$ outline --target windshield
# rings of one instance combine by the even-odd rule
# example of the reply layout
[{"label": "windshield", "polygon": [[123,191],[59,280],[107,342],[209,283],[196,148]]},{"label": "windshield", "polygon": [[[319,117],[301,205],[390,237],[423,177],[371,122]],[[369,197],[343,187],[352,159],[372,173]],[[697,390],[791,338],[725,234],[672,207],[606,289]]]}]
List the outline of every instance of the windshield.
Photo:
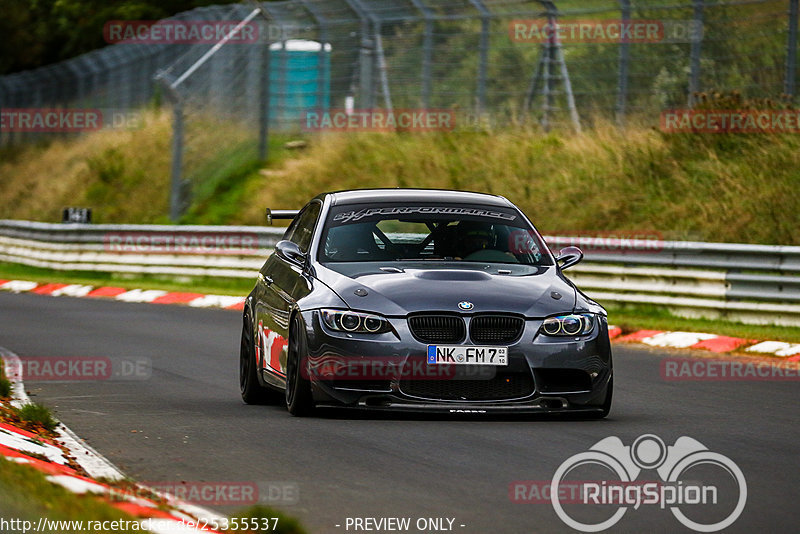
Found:
[{"label": "windshield", "polygon": [[550,256],[537,234],[518,211],[509,208],[459,205],[422,204],[375,204],[367,207],[360,205],[334,206],[328,216],[319,251],[319,262],[431,261],[536,265],[553,265]]}]

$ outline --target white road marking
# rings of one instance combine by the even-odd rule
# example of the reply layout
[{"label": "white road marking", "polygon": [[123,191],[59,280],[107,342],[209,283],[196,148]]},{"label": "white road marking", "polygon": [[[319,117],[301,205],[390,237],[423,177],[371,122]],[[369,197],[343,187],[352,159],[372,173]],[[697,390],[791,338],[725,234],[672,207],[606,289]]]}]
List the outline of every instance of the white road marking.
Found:
[{"label": "white road marking", "polygon": [[12,280],[7,282],[1,286],[3,290],[11,291],[16,293],[29,291],[37,287],[39,283],[31,281],[16,280]]},{"label": "white road marking", "polygon": [[784,342],[772,341],[765,341],[754,345],[746,349],[747,352],[766,353],[770,353],[780,357],[786,357],[798,354],[800,354],[800,344],[793,344]]},{"label": "white road marking", "polygon": [[191,307],[219,307],[224,308],[244,302],[245,298],[241,297],[221,295],[206,295],[193,300],[187,304]]},{"label": "white road marking", "polygon": [[50,293],[53,296],[59,296],[82,297],[86,296],[90,292],[91,292],[94,286],[88,285],[72,284],[61,288],[57,289]]},{"label": "white road marking", "polygon": [[159,290],[152,290],[134,289],[118,295],[114,299],[129,302],[151,302],[157,298],[167,294],[167,291]]},{"label": "white road marking", "polygon": [[684,348],[691,347],[699,342],[718,337],[717,335],[712,334],[688,332],[664,332],[653,336],[642,339],[643,343],[653,346],[661,347]]},{"label": "white road marking", "polygon": [[0,445],[13,449],[44,456],[53,462],[62,465],[66,465],[67,461],[62,450],[59,448],[44,442],[37,442],[21,434],[5,429],[0,429]]}]

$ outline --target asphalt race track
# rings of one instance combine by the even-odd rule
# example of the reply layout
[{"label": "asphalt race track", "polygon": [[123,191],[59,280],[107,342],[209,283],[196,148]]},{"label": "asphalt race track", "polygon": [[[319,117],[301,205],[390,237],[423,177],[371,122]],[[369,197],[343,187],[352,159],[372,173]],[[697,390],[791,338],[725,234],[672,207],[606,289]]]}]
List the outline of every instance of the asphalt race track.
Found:
[{"label": "asphalt race track", "polygon": [[[746,509],[726,532],[796,532],[800,516],[797,503],[800,398],[798,381],[664,381],[659,373],[662,358],[688,355],[685,351],[667,353],[615,344],[615,398],[610,418],[601,421],[534,418],[435,417],[329,412],[308,420],[290,417],[283,406],[244,406],[239,397],[237,375],[240,314],[232,311],[0,293],[0,345],[24,357],[103,357],[152,362],[152,375],[138,380],[94,380],[66,383],[25,380],[33,399],[54,408],[59,418],[130,476],[145,482],[195,481],[256,484],[260,487],[293,487],[299,492],[294,505],[291,496],[277,506],[302,520],[311,532],[356,532],[352,518],[408,517],[413,533],[419,518],[451,518],[454,532],[485,533],[571,532],[548,503],[513,503],[508,488],[516,481],[549,481],[562,462],[610,436],[617,436],[628,446],[641,434],[658,434],[668,446],[684,435],[735,461],[747,479]],[[609,532],[690,532],[666,509],[646,505],[629,511]],[[210,506],[230,514],[236,506]],[[656,480],[655,471],[642,477]]]}]

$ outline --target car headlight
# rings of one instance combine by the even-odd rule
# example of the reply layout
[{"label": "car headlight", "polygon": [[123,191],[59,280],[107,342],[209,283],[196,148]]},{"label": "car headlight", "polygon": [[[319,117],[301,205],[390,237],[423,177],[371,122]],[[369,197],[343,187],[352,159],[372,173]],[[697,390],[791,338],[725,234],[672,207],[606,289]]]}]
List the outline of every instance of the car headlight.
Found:
[{"label": "car headlight", "polygon": [[375,334],[387,332],[391,329],[388,321],[379,315],[358,312],[338,310],[321,310],[320,314],[325,325],[332,330],[350,333]]},{"label": "car headlight", "polygon": [[593,330],[595,322],[595,315],[586,313],[584,314],[571,314],[548,317],[543,323],[539,332],[549,336],[579,336],[589,334]]}]

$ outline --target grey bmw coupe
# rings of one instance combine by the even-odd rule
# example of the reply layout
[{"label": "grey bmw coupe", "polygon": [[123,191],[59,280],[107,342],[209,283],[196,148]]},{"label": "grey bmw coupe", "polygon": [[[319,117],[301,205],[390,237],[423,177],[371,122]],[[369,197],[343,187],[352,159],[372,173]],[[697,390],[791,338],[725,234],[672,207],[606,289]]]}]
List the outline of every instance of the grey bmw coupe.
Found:
[{"label": "grey bmw coupe", "polygon": [[581,250],[567,246],[555,258],[529,219],[506,198],[487,194],[445,190],[375,189],[326,193],[317,196],[299,211],[268,211],[268,217],[293,219],[260,271],[256,285],[245,301],[239,367],[241,396],[247,404],[284,400],[291,415],[308,415],[317,407],[332,406],[378,410],[437,411],[455,414],[534,413],[581,413],[588,417],[606,417],[612,404],[613,370],[606,310],[581,292],[561,271],[581,260]]}]

